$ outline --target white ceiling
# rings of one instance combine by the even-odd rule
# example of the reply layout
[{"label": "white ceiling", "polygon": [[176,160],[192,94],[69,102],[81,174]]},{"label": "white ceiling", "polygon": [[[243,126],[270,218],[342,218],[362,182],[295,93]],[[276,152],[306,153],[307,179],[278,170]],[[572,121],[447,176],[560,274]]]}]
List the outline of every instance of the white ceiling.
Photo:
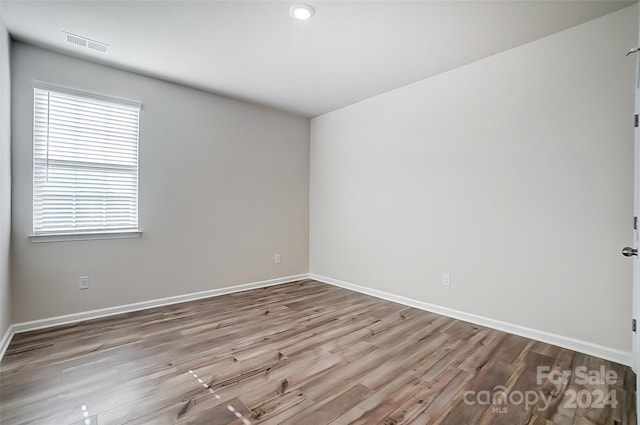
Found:
[{"label": "white ceiling", "polygon": [[[633,1],[596,0],[542,1],[329,1],[307,0],[317,11],[312,20],[296,23],[290,18],[289,8],[295,1],[22,1],[1,0],[1,14],[13,38],[88,59],[233,97],[268,105],[312,117],[463,65],[579,24],[630,5]],[[105,54],[67,43],[63,31],[74,33],[112,45]]]}]

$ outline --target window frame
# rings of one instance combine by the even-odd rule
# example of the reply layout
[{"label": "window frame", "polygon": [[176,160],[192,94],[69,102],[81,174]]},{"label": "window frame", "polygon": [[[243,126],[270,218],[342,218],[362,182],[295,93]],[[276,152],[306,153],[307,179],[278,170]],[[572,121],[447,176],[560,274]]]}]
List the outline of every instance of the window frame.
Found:
[{"label": "window frame", "polygon": [[[137,238],[142,235],[139,210],[140,186],[139,172],[140,168],[140,115],[142,111],[142,102],[98,94],[87,91],[74,89],[62,86],[34,80],[32,90],[33,95],[32,100],[33,104],[31,156],[32,162],[31,178],[32,182],[32,194],[31,198],[32,214],[32,234],[28,236],[33,243],[46,242],[57,242],[77,240],[95,240],[110,239]],[[136,215],[136,223],[137,229],[109,230],[85,230],[35,233],[35,199],[34,195],[35,183],[36,160],[34,148],[36,143],[35,134],[35,125],[36,115],[35,110],[36,102],[35,89],[43,90],[105,102],[121,105],[138,109],[136,168],[136,191],[135,195]]]}]

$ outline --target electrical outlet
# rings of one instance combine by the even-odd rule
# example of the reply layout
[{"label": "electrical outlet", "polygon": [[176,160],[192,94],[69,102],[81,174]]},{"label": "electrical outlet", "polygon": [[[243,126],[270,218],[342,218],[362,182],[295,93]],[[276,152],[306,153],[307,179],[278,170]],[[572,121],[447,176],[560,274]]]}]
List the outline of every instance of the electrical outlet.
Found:
[{"label": "electrical outlet", "polygon": [[275,254],[274,257],[274,263],[276,264],[280,264],[281,262],[281,255],[279,254]]},{"label": "electrical outlet", "polygon": [[450,286],[450,275],[448,274],[442,274],[442,285],[445,286]]},{"label": "electrical outlet", "polygon": [[79,279],[79,289],[89,289],[90,285],[90,280],[89,276],[81,276]]}]

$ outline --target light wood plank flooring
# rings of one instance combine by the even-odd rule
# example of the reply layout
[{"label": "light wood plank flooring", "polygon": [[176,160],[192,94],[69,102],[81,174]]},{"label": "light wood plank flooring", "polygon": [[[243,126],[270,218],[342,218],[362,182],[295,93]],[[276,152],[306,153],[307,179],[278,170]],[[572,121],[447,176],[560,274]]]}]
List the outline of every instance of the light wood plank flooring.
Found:
[{"label": "light wood plank flooring", "polygon": [[[24,424],[80,425],[84,424],[321,425],[425,425],[600,425],[635,425],[635,375],[628,367],[579,353],[363,295],[310,280],[297,282],[15,335],[0,366],[0,422],[7,425]],[[543,371],[572,372],[569,379],[538,379],[538,367]],[[601,371],[609,373],[609,382],[602,382],[595,375]],[[592,379],[581,379],[585,370]]]}]

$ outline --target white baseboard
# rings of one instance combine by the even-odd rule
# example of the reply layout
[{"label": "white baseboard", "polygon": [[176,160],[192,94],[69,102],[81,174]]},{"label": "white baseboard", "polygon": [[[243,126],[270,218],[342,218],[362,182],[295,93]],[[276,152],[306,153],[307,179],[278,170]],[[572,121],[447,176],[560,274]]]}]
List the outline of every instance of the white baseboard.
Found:
[{"label": "white baseboard", "polygon": [[315,280],[401,304],[487,327],[558,346],[619,363],[628,366],[632,366],[632,353],[564,336],[484,317],[416,300],[374,289],[311,273],[309,277]]},{"label": "white baseboard", "polygon": [[[13,324],[10,329],[12,329],[12,333],[20,333],[45,328],[115,315],[125,313],[185,302],[227,294],[276,285],[291,282],[308,278],[308,273],[295,275],[221,288],[204,291],[135,303],[76,313],[31,321]],[[4,350],[0,353],[4,354]]]},{"label": "white baseboard", "polygon": [[259,288],[266,287],[309,278],[357,292],[427,311],[510,333],[595,356],[629,366],[632,364],[632,353],[576,339],[480,316],[408,298],[378,290],[311,273],[296,275],[216,289],[130,304],[83,312],[14,324],[9,327],[0,341],[0,360],[2,359],[14,333],[24,332],[71,323],[157,307]]},{"label": "white baseboard", "polygon": [[10,325],[7,329],[5,333],[0,340],[0,361],[1,361],[9,345],[14,334],[14,329],[13,325]]}]

